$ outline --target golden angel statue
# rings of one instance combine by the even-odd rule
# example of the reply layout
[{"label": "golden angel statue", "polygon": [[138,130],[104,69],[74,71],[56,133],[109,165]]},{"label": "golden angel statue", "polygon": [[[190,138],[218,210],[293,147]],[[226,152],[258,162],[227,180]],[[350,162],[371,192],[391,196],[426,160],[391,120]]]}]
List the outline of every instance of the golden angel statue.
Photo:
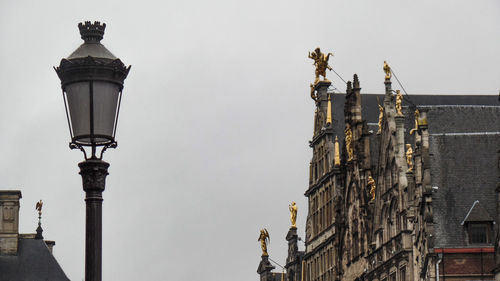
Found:
[{"label": "golden angel statue", "polygon": [[375,180],[371,177],[373,176],[369,176],[368,179],[368,184],[370,187],[371,202],[375,200],[376,188]]},{"label": "golden angel statue", "polygon": [[418,131],[418,120],[420,116],[419,110],[417,109],[416,109],[414,114],[415,116],[415,128],[411,129],[409,133],[411,135],[417,131]]},{"label": "golden angel statue", "polygon": [[38,211],[39,215],[40,217],[42,213],[42,209],[43,203],[41,199],[40,201],[36,203],[36,210]]},{"label": "golden angel statue", "polygon": [[292,228],[296,228],[296,224],[297,214],[298,209],[296,205],[296,202],[292,201],[294,202],[291,202],[291,205],[289,205],[290,216],[291,224],[292,224],[291,226]]},{"label": "golden angel statue", "polygon": [[396,90],[397,95],[396,96],[396,109],[398,117],[403,115],[402,110],[402,105],[403,97],[400,91],[401,90]]},{"label": "golden angel statue", "polygon": [[385,79],[388,80],[390,80],[392,75],[391,73],[391,69],[389,65],[388,65],[386,61],[384,61],[383,69],[386,75],[385,74]]},{"label": "golden angel statue", "polygon": [[258,240],[261,244],[262,254],[262,256],[268,256],[267,249],[267,243],[271,242],[270,241],[270,237],[268,232],[266,228],[260,230],[260,234]]},{"label": "golden angel statue", "polygon": [[352,161],[353,157],[353,148],[352,144],[353,136],[352,131],[349,124],[346,124],[345,133],[345,140],[346,148],[348,155],[348,161]]},{"label": "golden angel statue", "polygon": [[406,144],[407,149],[406,154],[406,159],[408,167],[408,171],[412,171],[413,169],[413,161],[412,163],[413,151],[411,145],[412,144]]},{"label": "golden angel statue", "polygon": [[378,124],[378,129],[377,134],[381,134],[382,127],[382,123],[384,114],[384,109],[380,104],[379,102],[378,104],[379,113]]},{"label": "golden angel statue", "polygon": [[333,54],[329,53],[326,55],[320,51],[319,47],[314,50],[314,52],[309,52],[308,58],[310,58],[314,60],[314,65],[316,66],[315,75],[315,79],[314,84],[318,84],[320,75],[323,76],[323,79],[326,80],[326,69],[331,70],[333,69],[328,65],[328,63],[330,55],[333,56]]}]

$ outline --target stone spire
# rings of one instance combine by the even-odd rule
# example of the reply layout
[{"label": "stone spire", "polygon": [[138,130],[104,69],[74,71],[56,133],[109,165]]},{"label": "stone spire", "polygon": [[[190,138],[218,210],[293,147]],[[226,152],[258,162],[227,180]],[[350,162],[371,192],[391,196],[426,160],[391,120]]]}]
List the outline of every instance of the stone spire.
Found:
[{"label": "stone spire", "polygon": [[335,145],[334,166],[336,167],[340,166],[340,158],[339,145],[338,138],[336,135],[335,140]]},{"label": "stone spire", "polygon": [[327,126],[329,124],[332,124],[332,116],[331,95],[328,95],[327,113],[327,117],[326,122]]}]

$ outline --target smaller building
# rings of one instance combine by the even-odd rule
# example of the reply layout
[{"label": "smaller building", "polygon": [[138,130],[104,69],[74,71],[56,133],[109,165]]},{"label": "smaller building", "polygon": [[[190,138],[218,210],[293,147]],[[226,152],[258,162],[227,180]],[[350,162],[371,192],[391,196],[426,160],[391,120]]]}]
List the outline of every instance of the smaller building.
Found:
[{"label": "smaller building", "polygon": [[52,254],[52,252],[55,242],[43,239],[41,226],[39,225],[36,234],[19,234],[19,214],[21,191],[17,190],[0,190],[0,281],[10,281],[14,280],[19,281],[45,280],[58,281],[67,281],[69,280]]}]

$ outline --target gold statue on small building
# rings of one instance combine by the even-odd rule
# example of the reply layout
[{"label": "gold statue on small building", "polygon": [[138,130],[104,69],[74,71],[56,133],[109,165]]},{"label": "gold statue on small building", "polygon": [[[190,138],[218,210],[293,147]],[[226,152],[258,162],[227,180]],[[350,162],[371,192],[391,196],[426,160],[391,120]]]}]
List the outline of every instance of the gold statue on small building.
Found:
[{"label": "gold statue on small building", "polygon": [[262,252],[262,256],[268,256],[267,247],[267,243],[270,242],[270,237],[268,232],[266,228],[260,230],[260,234],[258,240],[259,241],[260,241]]},{"label": "gold statue on small building", "polygon": [[398,117],[403,115],[402,110],[402,105],[403,97],[400,91],[401,90],[396,90],[396,109]]},{"label": "gold statue on small building", "polygon": [[420,113],[418,109],[416,109],[414,114],[415,116],[415,128],[411,129],[409,133],[411,135],[417,131],[418,131],[418,120],[420,116]]},{"label": "gold statue on small building", "polygon": [[378,104],[379,113],[378,124],[378,129],[377,134],[381,134],[382,129],[382,125],[384,113],[384,109],[380,104],[379,102]]},{"label": "gold statue on small building", "polygon": [[408,171],[412,171],[413,169],[413,164],[412,160],[413,156],[413,151],[411,145],[412,144],[406,144],[407,149],[406,154],[406,160],[408,167]]},{"label": "gold statue on small building", "polygon": [[348,161],[352,161],[353,157],[353,148],[352,144],[353,138],[353,134],[349,124],[346,124],[345,133],[345,140],[346,148],[348,155]]},{"label": "gold statue on small building", "polygon": [[316,66],[315,75],[315,79],[314,84],[318,84],[321,75],[325,81],[327,81],[326,76],[326,69],[331,70],[333,69],[328,65],[329,58],[331,54],[333,57],[333,53],[329,53],[326,55],[320,51],[319,47],[314,50],[314,52],[309,52],[308,58],[310,58],[314,60],[314,65]]},{"label": "gold statue on small building", "polygon": [[391,73],[391,69],[389,65],[388,65],[386,61],[384,61],[383,69],[386,75],[385,74],[385,79],[388,80],[390,80],[392,75]]},{"label": "gold statue on small building", "polygon": [[296,228],[296,224],[297,214],[298,209],[296,205],[296,202],[292,201],[290,206],[289,204],[289,208],[290,214],[291,226],[292,228]]},{"label": "gold statue on small building", "polygon": [[370,191],[371,201],[373,201],[375,200],[376,192],[376,185],[375,180],[371,177],[373,176],[369,176],[368,179],[368,184],[370,187]]}]

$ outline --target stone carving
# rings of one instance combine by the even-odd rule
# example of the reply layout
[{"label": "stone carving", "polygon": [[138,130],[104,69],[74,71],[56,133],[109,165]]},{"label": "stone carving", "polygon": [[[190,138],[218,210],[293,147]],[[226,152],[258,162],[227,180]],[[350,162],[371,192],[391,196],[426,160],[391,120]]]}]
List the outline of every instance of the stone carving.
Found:
[{"label": "stone carving", "polygon": [[411,135],[417,131],[418,131],[418,120],[420,116],[420,113],[418,109],[416,109],[414,114],[415,116],[415,128],[411,129],[409,133]]}]

